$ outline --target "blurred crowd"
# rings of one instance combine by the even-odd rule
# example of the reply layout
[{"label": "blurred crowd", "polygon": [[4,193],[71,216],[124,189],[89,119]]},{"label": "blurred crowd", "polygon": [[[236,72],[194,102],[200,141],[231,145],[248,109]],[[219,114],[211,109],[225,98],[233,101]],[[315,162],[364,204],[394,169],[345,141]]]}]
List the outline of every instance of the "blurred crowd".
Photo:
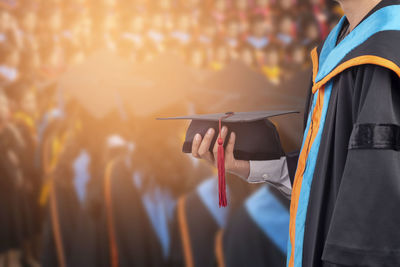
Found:
[{"label": "blurred crowd", "polygon": [[164,51],[175,52],[189,64],[201,68],[219,70],[231,60],[238,59],[259,70],[276,83],[292,74],[294,70],[309,66],[309,51],[325,37],[340,15],[340,9],[332,1],[316,0],[223,0],[209,1],[191,0],[187,1],[169,0],[152,1],[146,0],[118,1],[114,0],[26,1],[9,0],[1,2],[2,7],[0,17],[0,38],[2,58],[0,70],[1,78],[12,82],[20,75],[29,75],[36,79],[42,79],[55,76],[71,65],[81,62],[93,51],[100,47],[106,47],[136,61],[149,61]]},{"label": "blurred crowd", "polygon": [[[210,255],[212,264],[201,264],[197,266],[214,266],[214,234],[231,223],[233,228],[226,233],[237,233],[235,226],[242,224],[235,221],[234,210],[244,208],[244,200],[260,187],[250,186],[238,179],[229,179],[231,198],[229,211],[213,210],[213,197],[206,195],[217,186],[205,178],[215,177],[215,171],[179,152],[182,141],[178,133],[185,131],[181,123],[161,126],[149,119],[105,117],[100,120],[95,118],[77,103],[65,100],[59,93],[57,81],[66,70],[83,62],[95,52],[104,49],[137,63],[155,61],[160,54],[167,52],[184,61],[187,66],[200,71],[220,71],[232,61],[239,61],[265,77],[273,84],[278,85],[300,71],[310,68],[308,52],[324,39],[341,14],[340,10],[332,1],[316,0],[135,0],[127,1],[105,0],[0,0],[0,247],[0,266],[176,266],[189,266],[185,237],[184,225],[178,199],[185,195],[191,202],[186,204],[187,216],[195,216],[193,229],[209,237],[206,241],[198,239],[192,246],[203,245],[212,251],[199,256],[203,259]],[[209,217],[196,218],[200,203],[204,205],[203,210]],[[283,249],[278,243],[280,257],[285,258]],[[110,184],[108,177],[118,177]],[[192,254],[202,251],[199,247]]]}]

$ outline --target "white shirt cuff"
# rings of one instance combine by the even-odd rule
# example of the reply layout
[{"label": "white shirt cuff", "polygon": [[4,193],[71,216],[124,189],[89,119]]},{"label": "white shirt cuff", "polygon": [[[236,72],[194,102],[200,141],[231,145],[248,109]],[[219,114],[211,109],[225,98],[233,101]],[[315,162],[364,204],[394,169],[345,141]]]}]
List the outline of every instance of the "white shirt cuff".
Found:
[{"label": "white shirt cuff", "polygon": [[271,184],[281,191],[286,196],[290,197],[292,189],[286,159],[286,157],[282,157],[276,160],[260,161],[250,161],[250,172],[249,176],[247,180],[250,183],[259,183],[266,182]]}]

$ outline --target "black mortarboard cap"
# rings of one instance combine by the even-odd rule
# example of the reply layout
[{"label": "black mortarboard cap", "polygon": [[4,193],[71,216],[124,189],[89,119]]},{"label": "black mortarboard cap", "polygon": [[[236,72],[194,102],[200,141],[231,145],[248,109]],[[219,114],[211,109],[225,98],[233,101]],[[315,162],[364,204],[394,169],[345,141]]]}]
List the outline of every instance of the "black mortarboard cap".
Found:
[{"label": "black mortarboard cap", "polygon": [[133,64],[127,60],[107,50],[100,50],[95,52],[83,62],[73,66],[62,75],[58,81],[58,85],[62,92],[68,97],[78,100],[84,109],[97,119],[101,119],[113,112],[122,110],[124,106],[123,99],[121,95],[121,91],[131,90],[134,86],[133,76],[131,71]]},{"label": "black mortarboard cap", "polygon": [[[278,132],[274,124],[268,120],[268,118],[292,113],[297,113],[297,111],[255,111],[253,112],[232,112],[212,114],[195,115],[179,117],[159,118],[159,120],[192,120],[186,134],[185,140],[182,149],[184,153],[191,153],[192,143],[195,135],[199,132],[203,137],[209,128],[214,128],[217,134],[219,130],[219,120],[221,119],[222,125],[228,127],[228,137],[231,131],[236,133],[236,141],[234,153],[236,159],[245,160],[266,160],[279,159],[284,153],[280,140]],[[219,135],[215,134],[214,139],[210,147],[211,152]],[[226,146],[227,140],[224,145]]]},{"label": "black mortarboard cap", "polygon": [[[241,160],[267,160],[278,159],[285,155],[284,151],[281,144],[278,132],[274,124],[269,121],[268,118],[291,113],[295,113],[295,111],[256,111],[254,112],[239,112],[237,113],[231,112],[203,115],[197,115],[168,118],[164,118],[164,120],[171,120],[186,119],[192,121],[187,131],[185,141],[183,147],[183,152],[190,154],[194,137],[199,132],[203,137],[209,128],[213,128],[219,133],[223,124],[228,127],[228,137],[232,131],[237,134],[234,152],[235,158]],[[209,150],[213,150],[215,142],[218,142],[217,164],[218,172],[218,183],[219,205],[221,207],[227,206],[225,167],[225,163],[224,148],[227,142],[228,138],[223,142],[221,136],[216,134]]]}]

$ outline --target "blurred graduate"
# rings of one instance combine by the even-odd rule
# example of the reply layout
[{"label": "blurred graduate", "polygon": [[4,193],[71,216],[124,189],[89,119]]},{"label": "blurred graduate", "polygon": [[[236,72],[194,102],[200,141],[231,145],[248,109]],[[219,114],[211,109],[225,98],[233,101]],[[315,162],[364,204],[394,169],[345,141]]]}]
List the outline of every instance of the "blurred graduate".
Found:
[{"label": "blurred graduate", "polygon": [[23,233],[23,219],[21,209],[21,202],[20,198],[23,186],[23,180],[21,164],[18,154],[17,149],[23,145],[23,141],[16,127],[11,124],[11,115],[9,103],[4,92],[0,90],[0,131],[1,149],[4,153],[1,153],[0,169],[1,173],[1,198],[0,202],[1,212],[0,222],[1,226],[0,259],[3,263],[18,264],[20,261],[20,252],[18,252],[22,247],[24,238]]},{"label": "blurred graduate", "polygon": [[285,266],[286,258],[286,250],[288,238],[288,234],[287,230],[289,223],[289,200],[282,195],[279,191],[269,186],[264,185],[247,198],[237,211],[234,212],[224,230],[219,232],[215,240],[215,251],[218,262],[218,266],[236,267],[243,266]]},{"label": "blurred graduate", "polygon": [[221,210],[218,206],[218,178],[214,175],[203,180],[193,191],[186,194],[178,200],[175,217],[172,228],[172,237],[171,266],[208,266],[212,267],[217,265],[217,256],[215,252],[215,242],[218,232],[225,228],[227,224],[234,215],[252,189],[241,180],[233,177],[229,177],[227,186],[230,203],[229,207]]},{"label": "blurred graduate", "polygon": [[64,126],[54,130],[53,134],[49,136],[49,147],[45,146],[48,154],[44,164],[47,168],[45,174],[45,185],[40,199],[42,204],[46,204],[45,221],[43,232],[42,266],[96,266],[95,224],[90,209],[92,205],[90,205],[91,198],[88,197],[88,182],[95,177],[94,169],[100,166],[95,166],[93,158],[94,153],[90,142],[84,138],[85,135],[74,115],[70,120],[63,121]]}]

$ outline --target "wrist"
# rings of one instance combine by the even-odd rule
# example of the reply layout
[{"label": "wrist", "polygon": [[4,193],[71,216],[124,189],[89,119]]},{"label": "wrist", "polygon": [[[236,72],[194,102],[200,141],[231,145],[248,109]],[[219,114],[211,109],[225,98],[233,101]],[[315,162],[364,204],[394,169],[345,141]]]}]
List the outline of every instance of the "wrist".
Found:
[{"label": "wrist", "polygon": [[229,172],[240,177],[245,180],[247,180],[249,176],[250,172],[250,163],[249,161],[241,160],[237,160],[232,168],[229,170],[227,171]]}]

